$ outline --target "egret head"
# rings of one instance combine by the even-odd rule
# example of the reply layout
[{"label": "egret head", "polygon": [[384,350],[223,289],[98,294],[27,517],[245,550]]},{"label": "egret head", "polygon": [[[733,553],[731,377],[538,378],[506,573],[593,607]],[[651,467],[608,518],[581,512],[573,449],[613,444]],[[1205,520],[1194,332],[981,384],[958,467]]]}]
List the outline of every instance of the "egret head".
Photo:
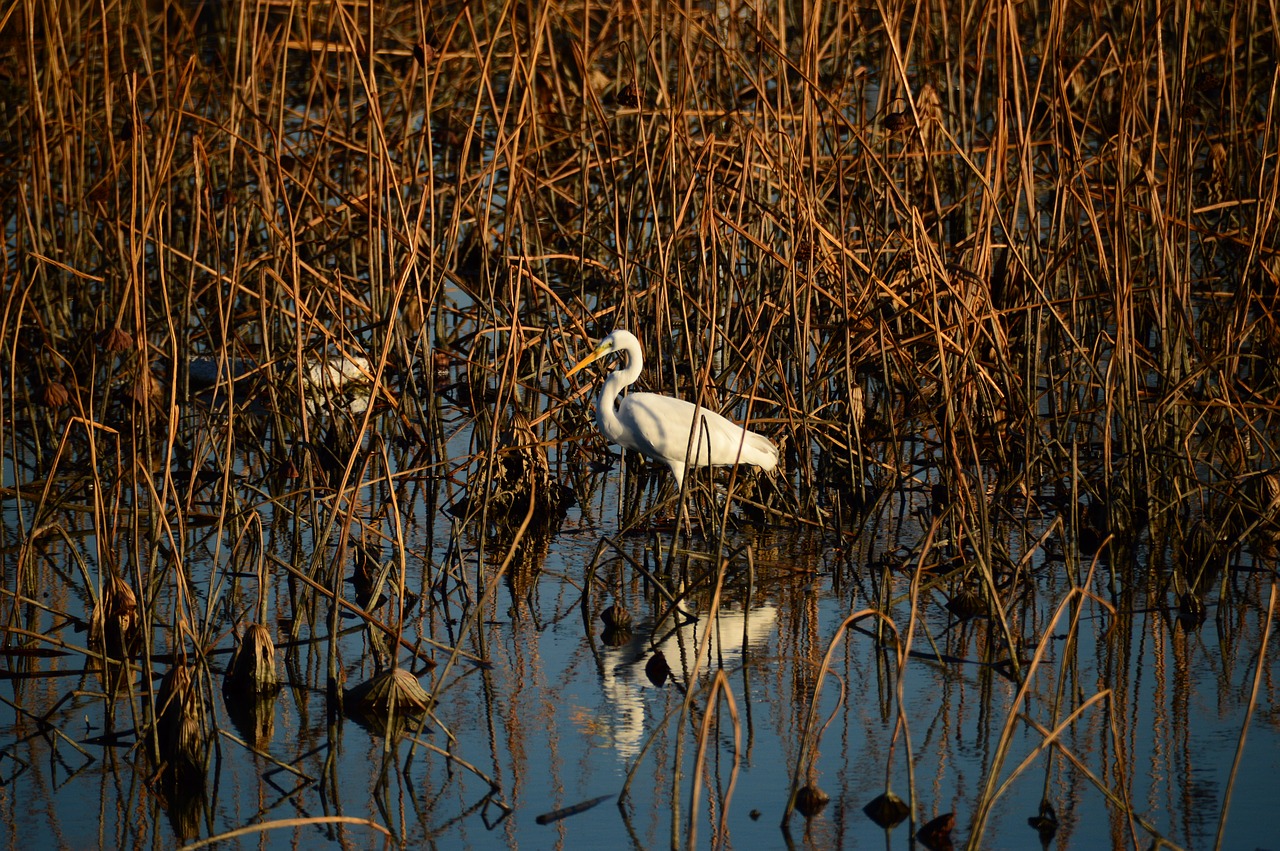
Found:
[{"label": "egret head", "polygon": [[610,354],[625,348],[625,338],[635,339],[629,332],[622,330],[615,330],[598,344],[592,353],[575,365],[566,373],[566,377],[572,376],[590,364]]}]

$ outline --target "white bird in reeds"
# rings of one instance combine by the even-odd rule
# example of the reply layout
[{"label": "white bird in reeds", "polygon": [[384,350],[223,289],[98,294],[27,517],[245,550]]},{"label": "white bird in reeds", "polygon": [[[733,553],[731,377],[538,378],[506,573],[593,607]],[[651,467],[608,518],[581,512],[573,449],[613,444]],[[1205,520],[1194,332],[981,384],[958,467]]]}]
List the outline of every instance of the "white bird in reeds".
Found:
[{"label": "white bird in reeds", "polygon": [[[618,329],[602,340],[592,353],[569,370],[566,376],[571,376],[603,356],[623,352],[628,360],[625,366],[610,373],[596,401],[596,417],[598,430],[611,441],[667,465],[675,478],[677,492],[682,488],[685,471],[690,467],[748,464],[769,472],[776,468],[779,455],[778,447],[766,437],[747,430],[716,413],[683,400],[648,392],[630,393],[617,405],[619,392],[637,380],[643,368],[643,353],[639,340],[629,331]],[[696,410],[698,418],[697,429],[693,425]]]}]

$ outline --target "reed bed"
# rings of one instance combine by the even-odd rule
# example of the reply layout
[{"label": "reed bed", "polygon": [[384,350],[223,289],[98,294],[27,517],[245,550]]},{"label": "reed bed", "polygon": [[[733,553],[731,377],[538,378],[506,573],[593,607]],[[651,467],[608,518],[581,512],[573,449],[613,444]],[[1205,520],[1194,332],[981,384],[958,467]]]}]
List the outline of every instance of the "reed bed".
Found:
[{"label": "reed bed", "polygon": [[[81,659],[125,756],[113,771],[210,776],[222,751],[267,752],[277,687],[324,692],[333,715],[374,688],[379,699],[358,711],[387,741],[383,780],[396,770],[396,738],[489,784],[488,805],[509,813],[511,790],[469,754],[419,745],[439,701],[489,671],[499,590],[529,602],[567,515],[575,529],[635,531],[648,550],[605,536],[582,590],[585,620],[612,600],[713,620],[724,595],[748,602],[763,584],[785,597],[790,571],[753,551],[770,531],[811,536],[849,605],[837,637],[880,658],[884,709],[913,764],[901,680],[919,655],[946,659],[958,639],[1019,696],[962,830],[977,844],[1000,794],[1009,730],[1039,730],[1045,779],[1078,756],[1061,733],[1085,714],[1113,762],[1097,783],[1135,842],[1170,841],[1124,793],[1140,767],[1122,747],[1132,716],[1121,666],[1093,691],[1077,686],[1082,656],[1132,648],[1135,610],[1160,609],[1192,631],[1212,616],[1220,633],[1265,654],[1280,516],[1277,203],[1276,24],[1269,6],[1122,4],[524,3],[16,2],[0,15],[0,195],[5,213],[0,283],[3,623],[9,672],[39,678],[46,650]],[[659,519],[677,509],[665,471],[628,456],[616,516],[602,494],[615,463],[591,423],[592,373],[564,379],[564,368],[616,326],[630,328],[646,345],[645,386],[745,420],[784,449],[780,474],[700,473],[686,497],[695,524],[667,530]],[[670,844],[696,844],[700,817],[716,845],[726,843],[734,780],[717,790],[708,779],[708,752],[731,731],[735,766],[748,707],[700,647],[695,665],[678,669],[685,705],[655,736],[673,735]],[[817,758],[831,652],[816,637],[786,660],[796,683],[789,814]],[[191,784],[155,782],[180,839],[208,833],[206,805],[175,802]],[[937,616],[983,624],[963,639],[929,633]],[[1073,638],[1049,675],[1041,653],[1065,622]],[[1092,651],[1074,641],[1080,617],[1106,622]],[[55,709],[19,691],[16,711],[43,718]],[[337,773],[298,780],[336,793]]]}]

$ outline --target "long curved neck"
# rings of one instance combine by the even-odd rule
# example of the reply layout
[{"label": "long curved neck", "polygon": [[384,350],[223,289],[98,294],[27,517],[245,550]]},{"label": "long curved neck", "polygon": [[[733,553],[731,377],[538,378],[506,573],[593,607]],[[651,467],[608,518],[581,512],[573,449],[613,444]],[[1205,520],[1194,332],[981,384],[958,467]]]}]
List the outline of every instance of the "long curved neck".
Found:
[{"label": "long curved neck", "polygon": [[626,366],[610,373],[607,378],[597,398],[596,413],[598,429],[612,441],[621,443],[622,437],[625,431],[618,418],[616,410],[616,400],[621,391],[635,382],[643,369],[643,356],[638,346],[627,345],[619,351],[625,353],[627,360]]}]

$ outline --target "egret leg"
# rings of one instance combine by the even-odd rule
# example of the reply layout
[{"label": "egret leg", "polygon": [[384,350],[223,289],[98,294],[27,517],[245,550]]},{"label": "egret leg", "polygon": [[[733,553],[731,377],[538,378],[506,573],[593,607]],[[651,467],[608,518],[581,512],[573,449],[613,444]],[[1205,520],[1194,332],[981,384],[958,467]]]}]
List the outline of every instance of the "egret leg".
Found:
[{"label": "egret leg", "polygon": [[675,480],[676,495],[678,508],[677,531],[680,524],[684,526],[687,538],[691,540],[692,536],[692,529],[684,496],[684,484],[685,465],[677,461],[669,461],[668,465]]}]

